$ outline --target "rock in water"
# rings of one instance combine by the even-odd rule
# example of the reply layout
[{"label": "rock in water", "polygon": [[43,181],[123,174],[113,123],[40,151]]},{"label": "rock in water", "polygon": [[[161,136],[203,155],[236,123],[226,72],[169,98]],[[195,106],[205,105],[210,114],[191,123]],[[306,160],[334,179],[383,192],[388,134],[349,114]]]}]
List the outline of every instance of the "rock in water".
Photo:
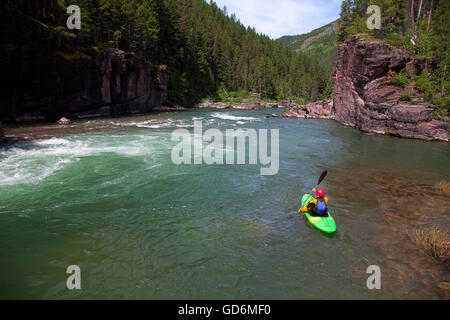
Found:
[{"label": "rock in water", "polygon": [[64,117],[61,118],[61,119],[57,121],[57,124],[63,125],[67,125],[71,123],[72,122],[68,119]]}]

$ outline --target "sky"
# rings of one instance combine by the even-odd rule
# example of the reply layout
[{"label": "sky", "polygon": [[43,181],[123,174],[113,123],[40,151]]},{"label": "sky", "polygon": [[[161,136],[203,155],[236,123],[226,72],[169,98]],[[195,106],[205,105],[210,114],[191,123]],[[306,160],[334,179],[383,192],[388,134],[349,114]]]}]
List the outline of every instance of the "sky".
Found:
[{"label": "sky", "polygon": [[226,5],[229,16],[234,12],[241,23],[246,26],[255,27],[256,31],[267,35],[273,40],[285,35],[296,35],[309,32],[315,29],[325,25],[335,20],[339,17],[340,7],[342,0],[214,0],[221,9]]}]

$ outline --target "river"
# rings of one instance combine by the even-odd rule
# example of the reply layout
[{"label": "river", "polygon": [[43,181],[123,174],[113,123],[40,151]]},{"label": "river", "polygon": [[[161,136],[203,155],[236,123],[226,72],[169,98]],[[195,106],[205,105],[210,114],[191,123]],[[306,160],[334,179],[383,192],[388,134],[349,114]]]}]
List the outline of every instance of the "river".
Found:
[{"label": "river", "polygon": [[[12,129],[6,132],[33,139],[0,148],[0,299],[441,299],[446,297],[438,284],[450,281],[449,271],[417,248],[410,236],[414,226],[436,226],[448,232],[450,228],[448,194],[435,192],[437,184],[450,181],[450,148],[448,144],[366,134],[332,121],[266,117],[274,113],[281,114],[282,109],[265,110],[198,110],[80,121],[66,127],[44,126]],[[202,120],[204,129],[279,129],[279,169],[276,175],[260,175],[260,164],[222,165],[174,165],[170,152],[178,142],[171,140],[172,131],[179,128],[191,130],[195,120]],[[321,185],[329,198],[329,206],[337,224],[337,232],[330,236],[313,229],[297,211],[300,195],[311,190],[323,169],[328,170],[328,175]],[[369,290],[366,285],[368,265],[378,265],[381,271],[381,290]],[[78,265],[81,271],[81,290],[67,290],[68,265]]]}]

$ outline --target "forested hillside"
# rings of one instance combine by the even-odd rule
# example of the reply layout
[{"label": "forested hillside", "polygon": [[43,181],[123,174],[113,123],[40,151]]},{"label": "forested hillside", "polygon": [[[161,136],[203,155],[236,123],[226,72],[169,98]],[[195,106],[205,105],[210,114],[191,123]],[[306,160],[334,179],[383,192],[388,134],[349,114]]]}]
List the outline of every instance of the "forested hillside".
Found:
[{"label": "forested hillside", "polygon": [[[338,41],[342,43],[357,33],[367,33],[371,36],[387,41],[390,45],[403,48],[407,50],[411,58],[417,61],[422,61],[425,66],[420,75],[410,79],[406,74],[393,74],[394,81],[402,86],[413,85],[417,91],[422,92],[426,100],[440,107],[437,111],[440,116],[447,116],[450,106],[450,78],[448,70],[450,62],[449,51],[449,41],[448,32],[450,28],[450,1],[446,0],[374,0],[370,1],[366,0],[344,0],[341,9],[338,34]],[[369,4],[379,6],[381,10],[381,29],[368,30],[366,26],[367,14],[367,8]]]},{"label": "forested hillside", "polygon": [[330,23],[324,26],[307,33],[293,36],[284,36],[276,40],[289,48],[290,48],[296,51],[314,59],[324,67],[331,71],[335,56],[337,47],[337,41],[336,32],[338,25],[338,20]]},{"label": "forested hillside", "polygon": [[[218,99],[225,93],[232,91],[249,92],[260,92],[263,98],[282,99],[297,97],[303,100],[315,100],[329,95],[331,91],[328,70],[306,55],[298,54],[266,36],[259,34],[252,28],[247,28],[233,15],[220,8],[213,2],[208,3],[202,0],[56,0],[18,1],[4,0],[1,17],[3,30],[11,30],[2,34],[2,43],[19,46],[34,43],[40,51],[46,50],[50,57],[56,54],[75,60],[85,57],[90,51],[103,47],[116,47],[125,51],[132,51],[147,60],[150,66],[167,65],[169,69],[169,99],[173,102],[190,104],[208,97]],[[81,30],[68,30],[66,26],[67,15],[66,8],[70,5],[79,5],[81,9]]]}]

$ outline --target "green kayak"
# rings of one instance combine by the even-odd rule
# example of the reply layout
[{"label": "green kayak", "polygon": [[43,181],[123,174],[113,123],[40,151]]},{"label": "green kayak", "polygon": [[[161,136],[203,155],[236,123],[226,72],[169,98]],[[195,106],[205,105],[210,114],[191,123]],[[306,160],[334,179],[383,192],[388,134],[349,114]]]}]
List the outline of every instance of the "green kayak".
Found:
[{"label": "green kayak", "polygon": [[[326,217],[311,216],[309,212],[304,213],[308,220],[313,226],[322,231],[326,233],[334,233],[336,230],[336,224],[328,209],[328,216]],[[312,195],[306,194],[302,197],[302,203],[301,207],[304,207],[309,201],[313,199]]]}]

